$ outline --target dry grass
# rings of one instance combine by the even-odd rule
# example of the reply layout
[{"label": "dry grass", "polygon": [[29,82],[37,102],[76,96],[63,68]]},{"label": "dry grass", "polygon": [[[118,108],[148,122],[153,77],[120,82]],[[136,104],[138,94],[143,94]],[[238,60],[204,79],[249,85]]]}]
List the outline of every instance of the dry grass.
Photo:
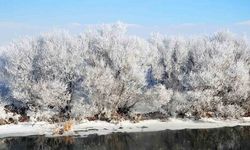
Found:
[{"label": "dry grass", "polygon": [[69,131],[72,130],[73,126],[73,123],[70,119],[70,121],[66,121],[63,127],[64,132],[65,131]]},{"label": "dry grass", "polygon": [[59,134],[60,135],[61,135],[65,132],[72,130],[73,126],[73,122],[70,120],[71,121],[66,121],[63,125],[59,127],[54,130],[53,135]]}]

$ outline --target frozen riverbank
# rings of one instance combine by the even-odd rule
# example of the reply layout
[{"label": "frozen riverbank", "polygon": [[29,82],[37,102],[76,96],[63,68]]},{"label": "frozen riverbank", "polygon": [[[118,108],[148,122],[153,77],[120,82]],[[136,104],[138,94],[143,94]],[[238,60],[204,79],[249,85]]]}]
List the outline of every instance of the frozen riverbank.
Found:
[{"label": "frozen riverbank", "polygon": [[175,119],[173,118],[166,121],[154,120],[148,120],[142,121],[138,123],[133,123],[128,121],[124,121],[116,124],[102,121],[83,121],[79,123],[74,123],[71,130],[66,131],[62,134],[57,134],[57,130],[63,127],[63,124],[50,124],[42,122],[36,123],[20,123],[16,125],[13,124],[0,126],[0,138],[9,137],[23,136],[36,135],[44,135],[48,137],[59,136],[79,136],[84,137],[92,134],[96,134],[100,135],[109,134],[115,132],[141,132],[160,131],[168,129],[170,130],[193,129],[216,128],[226,127],[241,126],[250,126],[250,118],[243,118],[239,120],[224,120],[206,119],[202,119],[198,121],[194,121],[186,119]]}]

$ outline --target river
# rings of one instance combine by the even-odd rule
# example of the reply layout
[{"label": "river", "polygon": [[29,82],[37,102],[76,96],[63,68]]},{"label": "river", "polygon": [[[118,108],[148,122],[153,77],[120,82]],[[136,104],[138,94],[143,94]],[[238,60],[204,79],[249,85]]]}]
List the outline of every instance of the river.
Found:
[{"label": "river", "polygon": [[83,149],[90,150],[154,150],[177,149],[186,149],[184,150],[193,149],[250,149],[250,126],[237,126],[235,127],[229,127],[210,129],[195,129],[173,130],[169,130],[154,132],[123,133],[116,133],[105,135],[90,135],[87,137],[79,137],[75,136],[63,137],[51,137],[39,136],[17,137],[4,138],[0,139],[0,149],[21,150],[31,149],[48,150],[52,149],[59,150],[78,150]]}]

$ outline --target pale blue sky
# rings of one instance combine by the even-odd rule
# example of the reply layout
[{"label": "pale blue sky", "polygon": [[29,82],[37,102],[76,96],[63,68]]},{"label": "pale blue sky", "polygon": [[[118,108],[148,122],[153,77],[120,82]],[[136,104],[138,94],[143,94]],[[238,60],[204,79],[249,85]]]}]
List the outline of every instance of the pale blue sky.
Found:
[{"label": "pale blue sky", "polygon": [[40,0],[0,0],[0,44],[14,38],[35,33],[47,31],[52,28],[66,28],[70,30],[74,30],[88,24],[109,23],[120,21],[131,24],[138,24],[137,28],[131,28],[132,33],[136,31],[140,34],[151,31],[157,31],[169,34],[181,33],[186,34],[206,33],[222,29],[229,29],[242,34],[250,34],[250,0],[122,0]]}]

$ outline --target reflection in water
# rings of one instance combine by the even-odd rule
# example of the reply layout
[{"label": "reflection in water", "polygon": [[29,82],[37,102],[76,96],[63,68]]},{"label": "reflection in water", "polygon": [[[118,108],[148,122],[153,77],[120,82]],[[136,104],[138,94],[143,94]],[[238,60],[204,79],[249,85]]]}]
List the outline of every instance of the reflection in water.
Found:
[{"label": "reflection in water", "polygon": [[35,149],[44,150],[55,149],[62,150],[67,149],[78,150],[82,149],[101,150],[137,150],[180,149],[246,149],[250,149],[250,127],[227,127],[229,128],[207,129],[197,129],[175,130],[169,130],[156,132],[136,133],[115,133],[107,135],[97,136],[99,135],[91,135],[87,137],[82,138],[78,137],[64,137],[50,138],[42,136],[21,137],[0,139],[0,149],[9,149],[13,150],[18,149]]}]

